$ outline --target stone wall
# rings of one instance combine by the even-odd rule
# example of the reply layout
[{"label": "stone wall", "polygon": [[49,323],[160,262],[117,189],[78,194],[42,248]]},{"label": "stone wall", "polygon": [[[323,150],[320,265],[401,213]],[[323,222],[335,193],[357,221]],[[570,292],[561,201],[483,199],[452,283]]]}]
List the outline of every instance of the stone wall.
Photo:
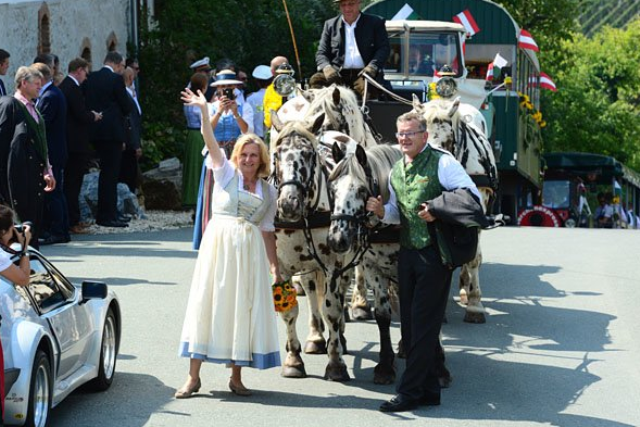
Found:
[{"label": "stone wall", "polygon": [[6,76],[1,76],[10,94],[14,90],[13,78],[18,67],[22,65],[29,65],[37,55],[43,31],[41,27],[43,15],[47,15],[49,32],[50,52],[60,56],[60,71],[66,75],[69,61],[82,55],[84,49],[88,47],[90,51],[93,69],[99,69],[108,50],[108,44],[113,42],[116,50],[125,55],[131,26],[131,0],[58,0],[42,1],[0,0],[0,48],[7,50],[11,55],[9,69]]}]

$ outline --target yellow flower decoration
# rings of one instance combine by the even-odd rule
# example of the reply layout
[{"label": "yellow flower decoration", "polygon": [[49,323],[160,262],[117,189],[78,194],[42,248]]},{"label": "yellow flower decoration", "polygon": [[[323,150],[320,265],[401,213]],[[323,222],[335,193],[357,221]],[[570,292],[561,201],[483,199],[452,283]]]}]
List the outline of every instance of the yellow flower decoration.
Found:
[{"label": "yellow flower decoration", "polygon": [[289,281],[285,281],[276,283],[272,284],[272,289],[275,311],[278,312],[287,312],[298,304],[296,294],[295,288],[292,287]]}]

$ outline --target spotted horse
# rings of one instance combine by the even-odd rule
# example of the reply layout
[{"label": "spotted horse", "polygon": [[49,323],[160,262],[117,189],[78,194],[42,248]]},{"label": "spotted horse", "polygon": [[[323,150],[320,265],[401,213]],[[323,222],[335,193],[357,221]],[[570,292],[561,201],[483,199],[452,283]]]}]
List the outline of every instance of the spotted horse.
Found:
[{"label": "spotted horse", "polygon": [[[302,91],[295,97],[286,102],[278,111],[276,115],[284,123],[291,121],[301,120],[310,123],[322,115],[324,119],[321,124],[315,131],[315,135],[322,139],[322,135],[332,131],[344,133],[350,137],[358,144],[367,147],[377,145],[378,141],[359,107],[355,92],[345,86],[332,85],[325,88]],[[358,265],[355,271],[356,286],[353,290],[350,306],[353,319],[358,320],[364,320],[371,319],[371,308],[367,299],[363,268]],[[277,130],[272,127],[272,141],[277,137]]]},{"label": "spotted horse", "polygon": [[[388,177],[393,165],[403,157],[398,145],[380,145],[365,149],[356,145],[355,151],[348,152],[336,143],[332,148],[333,156],[336,165],[329,176],[329,199],[332,206],[331,224],[327,243],[336,253],[353,254],[361,254],[367,283],[373,290],[375,304],[375,318],[380,334],[380,361],[374,370],[374,382],[382,384],[390,384],[395,382],[394,354],[389,333],[392,313],[391,297],[398,294],[397,262],[399,247],[398,230],[396,226],[382,227],[377,217],[369,215],[365,209],[367,198],[381,196],[384,203],[389,200]],[[441,344],[437,348],[438,360],[437,371],[442,387],[448,387],[451,382],[451,376],[444,363],[444,351]]]}]

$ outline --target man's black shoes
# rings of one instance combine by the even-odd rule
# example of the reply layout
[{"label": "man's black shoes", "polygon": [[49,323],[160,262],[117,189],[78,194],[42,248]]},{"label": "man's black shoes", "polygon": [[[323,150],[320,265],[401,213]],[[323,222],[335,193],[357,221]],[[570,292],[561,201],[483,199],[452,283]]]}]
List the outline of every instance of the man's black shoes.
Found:
[{"label": "man's black shoes", "polygon": [[59,236],[50,235],[45,238],[38,241],[39,245],[49,245],[61,243],[66,243],[70,241],[71,240],[69,237]]},{"label": "man's black shoes", "polygon": [[100,226],[107,227],[115,227],[122,228],[127,227],[130,225],[128,223],[119,221],[96,221],[96,224]]},{"label": "man's black shoes", "polygon": [[131,220],[132,219],[131,216],[127,215],[118,215],[117,220],[119,222],[129,223]]},{"label": "man's black shoes", "polygon": [[379,408],[380,411],[386,413],[393,412],[397,412],[412,411],[418,407],[418,401],[406,398],[401,395],[396,395],[388,401],[383,403]]},{"label": "man's black shoes", "polygon": [[382,404],[379,409],[382,412],[400,412],[411,411],[418,408],[420,406],[440,406],[440,396],[428,394],[418,400],[414,400],[398,394],[388,401]]},{"label": "man's black shoes", "polygon": [[422,406],[439,406],[440,404],[440,396],[438,395],[433,395],[425,394],[419,401],[419,405]]}]

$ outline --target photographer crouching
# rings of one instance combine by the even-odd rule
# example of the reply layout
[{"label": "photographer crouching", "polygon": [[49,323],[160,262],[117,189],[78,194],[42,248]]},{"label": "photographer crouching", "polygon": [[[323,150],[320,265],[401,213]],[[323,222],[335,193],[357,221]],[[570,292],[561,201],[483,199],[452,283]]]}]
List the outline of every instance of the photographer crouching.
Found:
[{"label": "photographer crouching", "polygon": [[[16,285],[24,286],[28,286],[30,277],[30,263],[27,251],[28,246],[31,239],[31,233],[30,226],[26,224],[18,227],[14,226],[14,214],[13,210],[6,206],[0,204],[0,248],[0,274],[6,279]],[[4,412],[4,367],[2,346],[0,341],[0,398],[1,404],[0,425],[3,425],[2,420]],[[19,254],[18,267],[11,260],[11,256]],[[11,244],[18,243],[22,246],[19,252],[12,249]]]}]

